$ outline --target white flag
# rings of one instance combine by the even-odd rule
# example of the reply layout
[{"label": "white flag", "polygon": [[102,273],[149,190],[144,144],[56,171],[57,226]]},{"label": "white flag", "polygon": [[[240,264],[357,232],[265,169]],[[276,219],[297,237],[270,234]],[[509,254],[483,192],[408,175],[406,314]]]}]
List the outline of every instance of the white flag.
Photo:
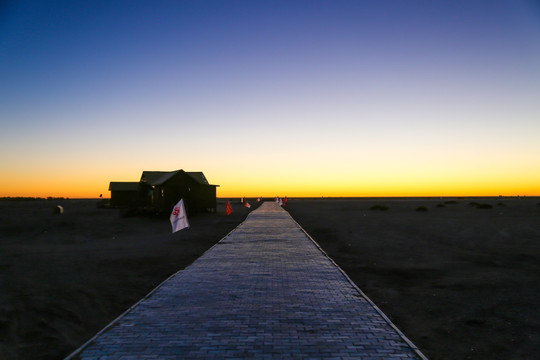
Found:
[{"label": "white flag", "polygon": [[172,227],[172,231],[173,233],[182,229],[189,227],[189,223],[186,214],[184,206],[183,199],[181,199],[175,206],[170,216],[170,220]]}]

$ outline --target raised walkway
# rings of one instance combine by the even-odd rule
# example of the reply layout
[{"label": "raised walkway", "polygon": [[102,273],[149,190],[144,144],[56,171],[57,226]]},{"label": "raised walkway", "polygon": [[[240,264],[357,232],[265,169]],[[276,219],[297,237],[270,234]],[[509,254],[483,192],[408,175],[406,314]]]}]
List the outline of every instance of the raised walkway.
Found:
[{"label": "raised walkway", "polygon": [[66,359],[187,359],[192,358],[217,359],[426,359],[421,353],[353,283],[292,218],[286,211],[273,202],[265,202],[240,225],[186,269],[177,272]]}]

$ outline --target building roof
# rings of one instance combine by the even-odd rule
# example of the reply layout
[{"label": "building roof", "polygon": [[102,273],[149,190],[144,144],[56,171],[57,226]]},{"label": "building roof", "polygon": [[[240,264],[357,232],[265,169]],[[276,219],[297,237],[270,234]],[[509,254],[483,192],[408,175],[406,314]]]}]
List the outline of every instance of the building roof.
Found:
[{"label": "building roof", "polygon": [[143,171],[140,181],[145,182],[151,185],[162,185],[162,184],[182,170],[177,170],[175,171],[169,171],[171,172],[163,171]]},{"label": "building roof", "polygon": [[138,191],[139,189],[140,183],[138,182],[110,182],[109,189],[109,191]]},{"label": "building roof", "polygon": [[209,184],[206,178],[203,173],[204,172],[185,172],[196,181],[201,184],[209,185]]},{"label": "building roof", "polygon": [[[161,185],[177,174],[181,172],[186,174],[198,183],[202,185],[210,185],[203,173],[204,172],[186,172],[180,169],[175,171],[143,171],[140,181],[145,182],[153,186],[157,185]],[[212,186],[220,186],[218,185],[211,185]]]}]

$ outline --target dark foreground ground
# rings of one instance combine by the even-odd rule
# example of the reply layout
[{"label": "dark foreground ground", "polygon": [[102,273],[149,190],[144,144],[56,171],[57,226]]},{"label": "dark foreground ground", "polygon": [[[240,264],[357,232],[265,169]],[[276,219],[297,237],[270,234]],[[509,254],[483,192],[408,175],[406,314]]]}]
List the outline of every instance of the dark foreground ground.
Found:
[{"label": "dark foreground ground", "polygon": [[[496,199],[376,200],[316,200],[288,201],[287,210],[344,270],[354,281],[430,359],[539,359],[540,348],[540,199]],[[415,211],[422,206],[428,211]],[[492,205],[478,207],[475,203]],[[376,205],[379,210],[369,210]]]},{"label": "dark foreground ground", "polygon": [[[293,216],[362,289],[430,359],[536,359],[540,350],[540,275],[540,199],[505,199],[369,199],[343,199],[289,200],[286,207]],[[0,359],[59,359],[69,354],[169,276],[188,265],[240,223],[249,212],[235,199],[233,216],[225,216],[223,202],[218,205],[218,213],[190,217],[191,228],[171,235],[168,217],[122,217],[118,210],[97,209],[97,200],[43,200],[39,201],[0,201]],[[54,215],[52,209],[57,203],[65,207],[64,215]],[[482,209],[471,203],[490,204],[492,208]],[[377,205],[388,210],[370,210]],[[415,211],[421,205],[428,211]]]},{"label": "dark foreground ground", "polygon": [[[189,216],[191,228],[172,234],[168,217],[123,217],[119,210],[97,208],[98,200],[40,200],[36,201],[0,201],[0,359],[61,359],[76,349],[168,277],[191,263],[244,220],[248,213],[237,200],[231,203],[235,212],[229,216],[224,215],[224,204],[219,204],[218,213]],[[64,206],[64,215],[54,215],[52,209],[58,204]]]}]

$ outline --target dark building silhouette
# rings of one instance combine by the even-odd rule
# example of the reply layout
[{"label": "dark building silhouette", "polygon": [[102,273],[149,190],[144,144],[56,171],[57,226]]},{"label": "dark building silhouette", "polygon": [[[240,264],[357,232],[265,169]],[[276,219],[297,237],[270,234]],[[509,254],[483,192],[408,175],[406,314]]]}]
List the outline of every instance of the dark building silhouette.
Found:
[{"label": "dark building silhouette", "polygon": [[143,171],[139,182],[111,182],[109,188],[111,192],[111,206],[139,208],[145,210],[151,210],[155,212],[169,212],[180,199],[184,199],[184,204],[188,214],[192,214],[205,211],[212,212],[216,212],[216,189],[219,185],[210,185],[202,172],[186,172],[182,170],[175,171]]},{"label": "dark building silhouette", "polygon": [[110,182],[109,189],[111,193],[110,205],[114,207],[121,207],[123,206],[136,207],[140,205],[141,201],[140,182]]}]

